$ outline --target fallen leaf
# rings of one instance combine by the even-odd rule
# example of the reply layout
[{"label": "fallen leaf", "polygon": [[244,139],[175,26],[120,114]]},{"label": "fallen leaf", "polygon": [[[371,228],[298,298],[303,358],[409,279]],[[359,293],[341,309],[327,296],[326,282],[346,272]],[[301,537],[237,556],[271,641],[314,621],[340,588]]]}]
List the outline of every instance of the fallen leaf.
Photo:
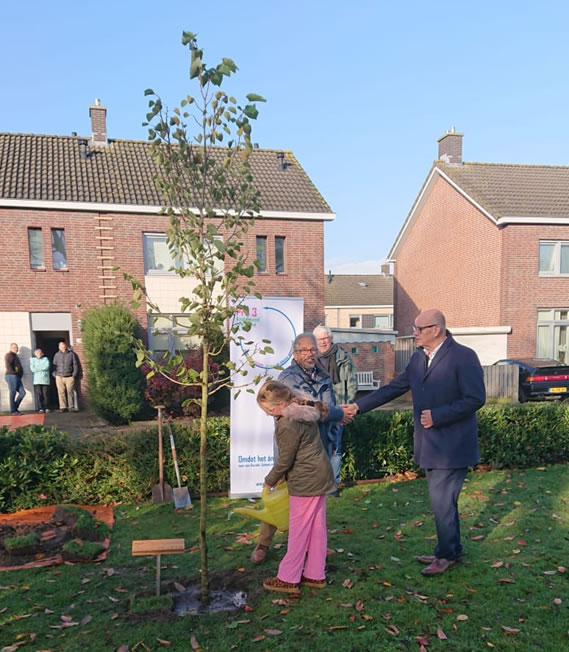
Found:
[{"label": "fallen leaf", "polygon": [[503,566],[504,564],[504,562],[502,561],[496,561],[492,563],[492,567],[497,568],[499,568]]},{"label": "fallen leaf", "polygon": [[373,620],[373,617],[367,614],[362,614],[362,618],[366,620]]},{"label": "fallen leaf", "polygon": [[262,641],[266,638],[264,635],[260,635],[258,636],[257,636],[252,639],[251,638],[251,642],[258,642]]},{"label": "fallen leaf", "polygon": [[347,629],[347,626],[330,626],[328,629],[329,631],[342,630]]},{"label": "fallen leaf", "polygon": [[438,627],[437,630],[437,637],[441,640],[447,640],[447,637],[441,627]]},{"label": "fallen leaf", "polygon": [[464,621],[468,620],[468,616],[464,614],[459,614],[456,619],[459,621]]},{"label": "fallen leaf", "polygon": [[281,634],[282,634],[282,630],[274,629],[267,629],[263,630],[269,635],[273,636],[277,636]]},{"label": "fallen leaf", "polygon": [[169,646],[171,645],[171,641],[161,639],[157,637],[156,639],[160,645]]},{"label": "fallen leaf", "polygon": [[74,619],[70,616],[66,615],[62,615],[60,618],[61,621],[64,622],[70,622]]},{"label": "fallen leaf", "polygon": [[512,578],[501,578],[497,580],[499,584],[500,583],[515,583],[515,580]]},{"label": "fallen leaf", "polygon": [[561,566],[560,566],[556,569],[561,573],[565,573],[566,569],[565,567]]},{"label": "fallen leaf", "polygon": [[347,528],[346,527],[343,531],[344,534],[351,534],[354,532],[351,529]]},{"label": "fallen leaf", "polygon": [[118,648],[117,652],[129,652],[130,648],[128,645],[122,645]]},{"label": "fallen leaf", "polygon": [[174,584],[174,588],[179,592],[181,593],[185,591],[185,586],[175,581],[173,584]]},{"label": "fallen leaf", "polygon": [[391,561],[396,562],[396,563],[400,562],[400,559],[398,557],[392,556],[391,557]]},{"label": "fallen leaf", "polygon": [[92,620],[92,616],[91,615],[87,615],[80,621],[80,625],[82,625],[82,626],[87,624]]},{"label": "fallen leaf", "polygon": [[112,596],[107,596],[109,600],[110,600],[115,603],[119,601],[118,599]]},{"label": "fallen leaf", "polygon": [[555,605],[561,605],[562,603],[562,599],[558,598],[555,598],[553,601]]},{"label": "fallen leaf", "polygon": [[471,537],[472,542],[473,541],[476,541],[484,539],[486,537],[483,535],[478,535]]},{"label": "fallen leaf", "polygon": [[247,612],[251,612],[254,611],[254,608],[253,608],[247,604],[246,603],[243,607],[243,610]]},{"label": "fallen leaf", "polygon": [[516,634],[520,632],[521,630],[517,628],[514,628],[502,625],[502,629],[508,634]]},{"label": "fallen leaf", "polygon": [[364,608],[364,604],[362,600],[358,600],[356,603],[355,607],[356,611],[362,611]]},{"label": "fallen leaf", "polygon": [[388,626],[384,628],[386,632],[392,635],[396,636],[400,634],[400,630],[394,625],[388,625]]},{"label": "fallen leaf", "polygon": [[201,647],[197,641],[195,635],[192,635],[190,641],[191,646],[192,650],[199,650],[202,648]]},{"label": "fallen leaf", "polygon": [[348,578],[349,579],[344,580],[344,581],[342,584],[342,586],[348,588],[352,588],[354,585],[354,581]]},{"label": "fallen leaf", "polygon": [[549,575],[553,575],[557,574],[557,570],[549,570],[547,571],[543,571],[543,574]]},{"label": "fallen leaf", "polygon": [[345,608],[353,608],[353,603],[342,603],[341,602],[340,607]]}]

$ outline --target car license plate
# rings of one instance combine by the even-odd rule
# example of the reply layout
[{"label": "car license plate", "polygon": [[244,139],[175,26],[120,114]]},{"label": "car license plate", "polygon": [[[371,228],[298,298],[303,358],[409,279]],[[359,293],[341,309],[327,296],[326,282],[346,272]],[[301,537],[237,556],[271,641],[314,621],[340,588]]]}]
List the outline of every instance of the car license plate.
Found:
[{"label": "car license plate", "polygon": [[567,387],[552,387],[548,389],[550,393],[563,393],[567,392]]}]

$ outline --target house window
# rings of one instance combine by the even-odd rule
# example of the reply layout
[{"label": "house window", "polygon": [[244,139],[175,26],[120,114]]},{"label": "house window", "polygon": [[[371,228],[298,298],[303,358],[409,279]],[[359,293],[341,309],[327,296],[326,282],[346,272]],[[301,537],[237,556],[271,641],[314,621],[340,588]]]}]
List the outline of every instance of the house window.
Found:
[{"label": "house window", "polygon": [[371,349],[372,353],[373,353],[377,354],[379,351],[379,347],[376,345],[372,345]]},{"label": "house window", "polygon": [[285,274],[285,236],[275,236],[275,270],[276,274]]},{"label": "house window", "polygon": [[173,274],[176,272],[171,268],[181,267],[182,263],[181,259],[173,257],[169,249],[166,235],[162,233],[143,233],[143,245],[145,269],[145,274]]},{"label": "house window", "polygon": [[52,256],[53,264],[53,268],[56,270],[63,270],[67,269],[67,261],[65,237],[65,233],[64,229],[51,229]]},{"label": "house window", "polygon": [[361,315],[349,315],[349,327],[352,328],[360,328],[361,326]]},{"label": "house window", "polygon": [[163,358],[166,353],[173,355],[186,352],[190,349],[196,348],[199,344],[199,338],[188,335],[188,329],[190,325],[190,317],[186,314],[181,314],[177,315],[171,314],[153,314],[148,316],[148,327],[150,348],[155,359]]},{"label": "house window", "polygon": [[355,355],[356,354],[358,354],[358,347],[352,347],[351,349],[351,353]]},{"label": "house window", "polygon": [[267,236],[256,236],[256,253],[257,269],[258,273],[267,273]]},{"label": "house window", "polygon": [[548,309],[538,310],[537,327],[537,339],[536,356],[539,358],[546,358],[555,359],[565,364],[569,364],[569,355],[568,351],[569,337],[569,308],[563,309]]},{"label": "house window", "polygon": [[43,239],[42,228],[28,228],[28,241],[29,247],[30,267],[33,269],[45,269],[44,258]]},{"label": "house window", "polygon": [[569,241],[540,241],[539,248],[539,276],[554,276],[569,275]]},{"label": "house window", "polygon": [[380,329],[390,329],[392,326],[392,315],[374,315],[374,324],[373,328]]}]

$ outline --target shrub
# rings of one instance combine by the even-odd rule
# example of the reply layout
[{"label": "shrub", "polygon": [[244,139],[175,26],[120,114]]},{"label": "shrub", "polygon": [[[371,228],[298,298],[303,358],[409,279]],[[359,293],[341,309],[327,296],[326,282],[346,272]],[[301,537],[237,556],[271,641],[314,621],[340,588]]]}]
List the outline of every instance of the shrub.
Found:
[{"label": "shrub", "polygon": [[[177,384],[159,373],[156,373],[146,380],[145,398],[153,405],[164,405],[168,414],[175,415],[183,415],[195,417],[200,414],[199,405],[193,399],[201,398],[201,385],[190,386]],[[191,369],[201,372],[203,365],[203,358],[201,350],[190,350],[185,353],[184,361],[172,368],[171,375],[177,377],[184,374],[184,370]],[[219,370],[219,365],[210,358],[209,363],[210,383],[216,378]],[[142,365],[141,370],[145,377],[152,369],[147,365]]]},{"label": "shrub", "polygon": [[100,417],[113,424],[124,424],[141,414],[144,406],[143,381],[140,371],[136,368],[136,355],[131,341],[135,334],[137,323],[133,315],[124,307],[117,303],[99,308],[90,309],[85,315],[83,322],[83,335],[88,375],[88,393],[91,407]]}]

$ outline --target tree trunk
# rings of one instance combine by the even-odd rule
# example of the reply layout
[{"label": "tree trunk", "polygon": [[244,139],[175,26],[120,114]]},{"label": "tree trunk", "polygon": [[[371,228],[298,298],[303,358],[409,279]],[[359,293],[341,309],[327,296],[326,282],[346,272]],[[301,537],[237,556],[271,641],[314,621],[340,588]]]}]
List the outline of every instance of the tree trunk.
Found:
[{"label": "tree trunk", "polygon": [[206,530],[207,508],[207,423],[208,405],[209,373],[209,343],[205,339],[202,346],[203,358],[200,433],[200,542],[201,564],[201,604],[203,608],[209,604],[209,591],[208,572]]}]

